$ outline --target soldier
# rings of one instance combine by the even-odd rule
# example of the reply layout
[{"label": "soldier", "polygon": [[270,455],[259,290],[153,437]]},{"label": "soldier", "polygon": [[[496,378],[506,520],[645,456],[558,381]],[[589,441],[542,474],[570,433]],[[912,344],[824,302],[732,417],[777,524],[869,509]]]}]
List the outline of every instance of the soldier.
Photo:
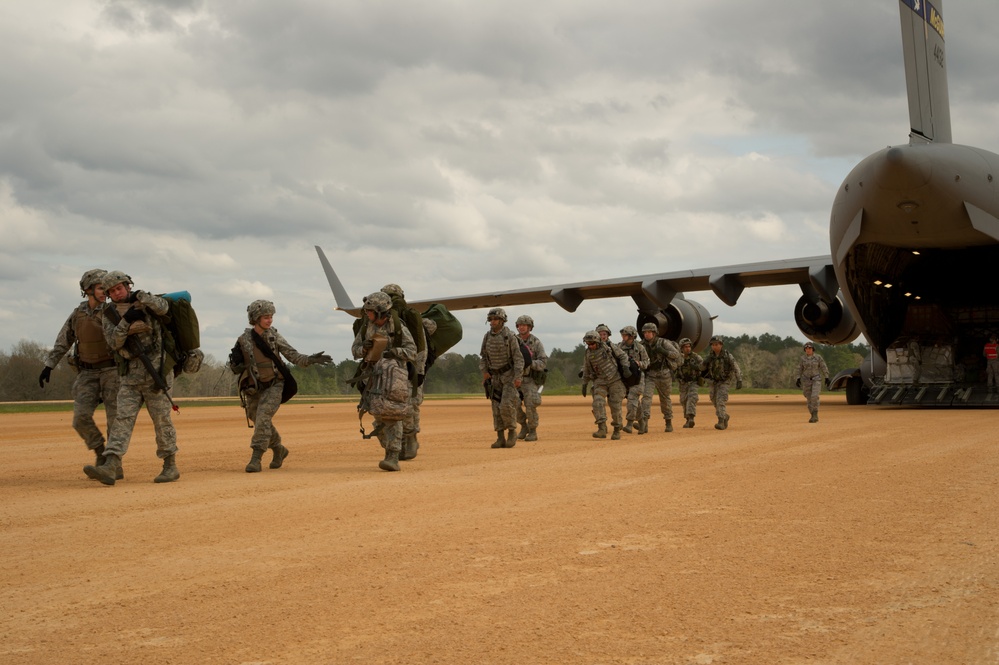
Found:
[{"label": "soldier", "polygon": [[989,394],[994,393],[999,385],[999,343],[995,334],[989,335],[989,341],[984,347],[983,354],[987,361],[987,389]]},{"label": "soldier", "polygon": [[261,458],[267,449],[273,451],[269,469],[280,469],[289,452],[272,421],[280,405],[292,396],[284,397],[288,370],[281,359],[282,355],[295,365],[305,367],[315,364],[328,365],[333,359],[322,352],[310,355],[301,354],[291,346],[272,324],[276,309],[273,302],[266,300],[255,300],[247,308],[247,317],[250,325],[237,340],[230,357],[229,368],[239,376],[240,395],[248,421],[253,423],[254,431],[250,442],[251,458],[245,468],[246,473],[261,472]]},{"label": "soldier", "polygon": [[[101,401],[105,406],[106,426],[108,431],[115,418],[119,380],[117,369],[103,332],[102,317],[106,299],[101,280],[106,273],[104,269],[93,269],[84,273],[80,281],[80,288],[85,299],[70,315],[59,332],[39,378],[39,384],[42,390],[50,379],[52,371],[72,348],[69,363],[78,373],[73,385],[74,411],[72,426],[95,456],[95,465],[104,464],[105,437],[94,420],[94,414]],[[119,472],[118,479],[123,477]]]},{"label": "soldier", "polygon": [[539,423],[538,407],[541,403],[541,394],[539,388],[544,384],[547,361],[548,359],[542,343],[533,333],[534,323],[533,318],[527,315],[521,315],[516,322],[516,326],[521,344],[527,348],[531,356],[531,363],[525,366],[520,391],[522,398],[521,403],[518,407],[517,421],[520,425],[520,429],[517,439],[529,441],[537,441],[537,427]]},{"label": "soldier", "polygon": [[804,354],[800,359],[796,386],[802,390],[807,402],[808,409],[811,415],[809,423],[818,422],[819,400],[823,379],[828,389],[829,381],[829,370],[823,358],[815,353],[813,342],[808,341],[803,345]]},{"label": "soldier", "polygon": [[492,308],[486,316],[490,329],[484,336],[481,349],[479,367],[487,393],[490,397],[494,428],[497,433],[497,438],[490,448],[511,448],[516,445],[517,433],[518,389],[521,387],[524,369],[524,358],[515,334],[505,324],[508,318],[503,308]]},{"label": "soldier", "polygon": [[677,366],[681,352],[674,341],[658,336],[658,326],[654,323],[650,322],[643,325],[642,332],[644,345],[649,357],[649,368],[646,373],[645,388],[643,393],[642,408],[643,429],[647,431],[647,424],[651,414],[652,395],[654,390],[658,393],[660,409],[665,421],[665,433],[673,432],[671,393],[673,378],[673,371]]},{"label": "soldier", "polygon": [[627,354],[616,345],[601,340],[600,334],[595,331],[589,331],[583,336],[583,341],[587,348],[584,355],[582,395],[586,397],[587,383],[593,381],[592,396],[593,403],[592,410],[598,429],[591,436],[602,439],[607,437],[607,418],[606,407],[610,400],[613,430],[612,441],[621,439],[622,421],[622,401],[625,396],[625,389],[620,376],[630,377]]},{"label": "soldier", "polygon": [[692,352],[692,341],[688,338],[682,338],[679,342],[681,357],[677,373],[679,384],[679,393],[680,403],[683,408],[685,420],[684,428],[693,428],[695,424],[696,408],[698,397],[698,387],[703,380],[701,376],[703,371],[703,360],[700,355]]},{"label": "soldier", "polygon": [[726,406],[729,394],[729,386],[732,379],[736,379],[736,389],[742,389],[742,380],[741,371],[734,357],[727,351],[723,350],[723,343],[720,337],[715,336],[710,339],[710,352],[705,360],[702,376],[711,381],[710,399],[715,408],[718,421],[714,427],[720,430],[726,429],[730,418],[726,411]]},{"label": "soldier", "polygon": [[[633,425],[638,424],[638,434],[643,434],[647,432],[647,421],[642,410],[640,401],[644,394],[645,386],[645,381],[643,376],[636,384],[626,388],[627,409],[625,425],[622,430],[629,434],[633,432]],[[627,355],[629,360],[633,361],[643,373],[649,368],[650,359],[645,347],[642,343],[635,344],[638,336],[636,328],[632,326],[625,326],[620,332],[623,341],[618,345]]]},{"label": "soldier", "polygon": [[416,309],[408,306],[405,300],[403,288],[396,284],[387,284],[380,290],[391,297],[393,310],[412,335],[417,349],[417,356],[414,362],[415,378],[415,386],[406,418],[403,422],[403,446],[400,456],[400,462],[416,458],[419,445],[417,437],[420,412],[423,399],[423,383],[425,378],[427,358],[427,336],[422,317]]},{"label": "soldier", "polygon": [[102,278],[102,286],[112,302],[104,311],[103,328],[105,339],[112,350],[121,375],[117,403],[117,414],[110,430],[102,464],[83,467],[86,475],[106,485],[114,485],[121,471],[121,461],[127,451],[139,410],[144,403],[154,425],[157,455],[163,462],[162,472],[153,479],[155,483],[175,482],[180,475],[175,462],[176,447],[176,432],[171,419],[172,400],[170,394],[174,374],[165,362],[163,328],[158,317],[168,314],[169,304],[165,299],[141,290],[132,290],[133,283],[130,277],[121,271],[110,271]]},{"label": "soldier", "polygon": [[[388,471],[400,471],[399,462],[403,444],[403,422],[410,409],[412,393],[408,381],[407,363],[413,363],[417,356],[417,349],[412,335],[403,323],[393,314],[391,297],[379,290],[365,298],[363,308],[365,318],[355,337],[352,347],[352,355],[370,365],[372,377],[400,377],[406,384],[405,389],[408,394],[400,404],[406,404],[403,413],[397,418],[375,412],[374,430],[385,453],[384,459],[379,462],[379,468]],[[378,388],[385,394],[392,393],[397,386],[382,385]],[[370,389],[374,379],[369,379],[366,391]]]}]

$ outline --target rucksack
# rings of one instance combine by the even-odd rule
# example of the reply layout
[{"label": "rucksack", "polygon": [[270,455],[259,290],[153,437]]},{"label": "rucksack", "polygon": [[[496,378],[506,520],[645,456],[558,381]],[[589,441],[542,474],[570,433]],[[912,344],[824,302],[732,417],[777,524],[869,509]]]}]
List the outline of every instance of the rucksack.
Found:
[{"label": "rucksack", "polygon": [[433,335],[427,337],[428,358],[426,366],[428,370],[434,361],[461,341],[463,332],[460,321],[441,304],[433,304],[422,313],[422,317],[433,321],[437,327]]},{"label": "rucksack", "polygon": [[170,304],[166,315],[158,317],[163,327],[163,344],[168,357],[173,360],[167,364],[173,369],[176,378],[181,372],[194,373],[200,370],[204,356],[200,348],[200,327],[196,313],[191,304],[191,295],[187,290],[159,295]]}]

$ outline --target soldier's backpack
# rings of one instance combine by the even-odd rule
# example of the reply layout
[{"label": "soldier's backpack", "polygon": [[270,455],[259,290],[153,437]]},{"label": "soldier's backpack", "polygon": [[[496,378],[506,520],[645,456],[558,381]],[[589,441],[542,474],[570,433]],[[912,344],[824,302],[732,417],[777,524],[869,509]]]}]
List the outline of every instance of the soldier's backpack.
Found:
[{"label": "soldier's backpack", "polygon": [[442,304],[432,304],[427,310],[422,313],[422,317],[433,321],[437,327],[433,335],[428,337],[427,342],[428,355],[426,367],[428,371],[435,360],[456,345],[462,338],[463,332],[461,322]]},{"label": "soldier's backpack", "polygon": [[620,378],[626,388],[631,388],[641,382],[642,374],[635,359],[632,358],[631,355],[625,352],[628,360],[628,368],[631,376],[625,377],[624,374],[625,364],[618,358],[616,358]]},{"label": "soldier's backpack", "polygon": [[166,315],[158,317],[164,329],[163,341],[166,354],[172,361],[166,361],[177,377],[181,372],[194,373],[200,370],[204,356],[200,348],[200,327],[196,313],[191,304],[191,295],[187,290],[159,295],[169,303],[169,309]]}]

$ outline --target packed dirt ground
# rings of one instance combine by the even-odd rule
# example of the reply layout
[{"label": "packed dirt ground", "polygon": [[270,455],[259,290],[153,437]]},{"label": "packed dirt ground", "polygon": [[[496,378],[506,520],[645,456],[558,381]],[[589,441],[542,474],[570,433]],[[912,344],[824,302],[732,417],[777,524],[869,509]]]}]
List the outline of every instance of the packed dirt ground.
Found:
[{"label": "packed dirt ground", "polygon": [[729,430],[714,431],[710,405],[703,402],[696,427],[665,434],[657,416],[647,436],[627,435],[620,441],[595,441],[588,399],[546,397],[538,441],[495,451],[486,399],[426,402],[419,455],[396,474],[378,470],[381,448],[360,438],[354,405],[289,403],[275,420],[291,453],[282,469],[246,475],[249,434],[239,407],[185,407],[177,414],[179,482],[152,484],[158,470],[149,418],[143,414],[124,464],[125,479],[112,488],[87,480],[81,470],[90,458],[70,427],[71,413],[2,415],[4,452],[1,492],[0,663],[26,663],[790,663],[999,663],[999,458],[996,437],[999,411],[936,411],[846,406],[841,397],[825,396],[819,424],[811,424],[801,396],[733,396]]}]

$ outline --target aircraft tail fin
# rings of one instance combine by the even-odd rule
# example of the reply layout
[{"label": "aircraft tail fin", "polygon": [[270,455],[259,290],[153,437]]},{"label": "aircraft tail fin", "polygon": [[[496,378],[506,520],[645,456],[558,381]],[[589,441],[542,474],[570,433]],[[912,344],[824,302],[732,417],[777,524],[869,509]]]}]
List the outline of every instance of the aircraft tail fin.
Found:
[{"label": "aircraft tail fin", "polygon": [[347,293],[320,246],[315,246],[318,255],[337,305],[337,309],[358,315],[359,308],[353,305]]},{"label": "aircraft tail fin", "polygon": [[921,142],[951,143],[952,139],[944,42],[944,24],[941,11],[942,0],[899,0],[903,49],[911,128],[910,143]]}]

